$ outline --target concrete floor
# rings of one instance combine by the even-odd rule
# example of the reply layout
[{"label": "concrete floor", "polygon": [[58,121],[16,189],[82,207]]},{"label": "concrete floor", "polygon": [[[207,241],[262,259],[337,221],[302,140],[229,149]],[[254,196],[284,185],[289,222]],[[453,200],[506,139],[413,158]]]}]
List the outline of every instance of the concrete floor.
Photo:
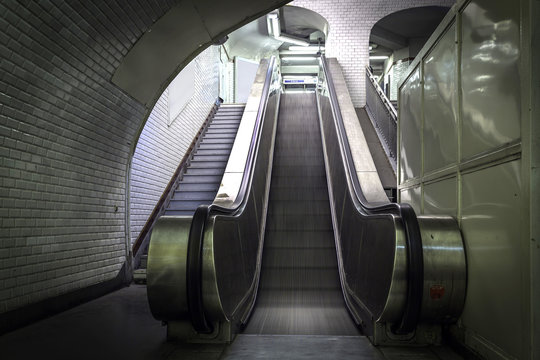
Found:
[{"label": "concrete floor", "polygon": [[1,360],[52,359],[58,360],[91,359],[164,359],[168,360],[185,359],[198,359],[203,360],[216,359],[349,359],[378,360],[391,359],[460,360],[461,358],[447,348],[374,348],[365,337],[357,336],[334,337],[330,336],[275,336],[239,335],[231,346],[171,343],[165,342],[166,328],[153,318],[150,312],[146,297],[146,285],[132,285],[98,299],[4,335],[0,337],[0,356]]}]

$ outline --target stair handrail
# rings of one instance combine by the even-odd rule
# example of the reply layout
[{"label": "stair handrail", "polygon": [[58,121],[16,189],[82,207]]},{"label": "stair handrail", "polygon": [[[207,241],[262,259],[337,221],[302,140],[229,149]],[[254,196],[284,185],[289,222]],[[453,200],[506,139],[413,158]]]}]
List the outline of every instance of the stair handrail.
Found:
[{"label": "stair handrail", "polygon": [[396,123],[397,123],[397,118],[398,116],[397,111],[394,107],[377,81],[371,70],[368,65],[367,67],[366,65],[366,74],[371,83],[374,87],[377,93],[389,112]]},{"label": "stair handrail", "polygon": [[366,104],[365,108],[369,118],[374,128],[380,143],[384,150],[391,165],[394,174],[396,174],[397,164],[397,127],[398,115],[396,110],[378,83],[370,68],[366,66]]}]

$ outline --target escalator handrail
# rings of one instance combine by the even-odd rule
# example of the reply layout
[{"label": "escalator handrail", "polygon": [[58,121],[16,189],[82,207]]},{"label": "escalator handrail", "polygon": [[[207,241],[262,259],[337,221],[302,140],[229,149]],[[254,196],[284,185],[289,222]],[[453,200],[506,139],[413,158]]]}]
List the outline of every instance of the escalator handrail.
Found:
[{"label": "escalator handrail", "polygon": [[424,273],[423,266],[423,250],[420,230],[414,209],[408,204],[391,203],[380,205],[374,205],[369,203],[362,191],[356,172],[351,151],[335,89],[325,56],[321,54],[321,62],[327,86],[333,115],[337,130],[346,170],[353,190],[352,199],[360,213],[365,215],[386,214],[396,215],[402,222],[405,230],[407,249],[407,298],[401,322],[394,327],[393,332],[400,334],[409,333],[413,331],[418,323],[422,299]]},{"label": "escalator handrail", "polygon": [[237,196],[231,207],[225,207],[214,204],[208,205],[200,205],[195,212],[192,219],[188,243],[188,265],[186,273],[187,279],[187,290],[188,306],[193,327],[198,333],[212,333],[213,327],[206,317],[204,310],[202,295],[202,254],[205,226],[209,217],[217,214],[233,216],[239,212],[244,208],[247,201],[255,164],[256,153],[260,139],[260,135],[269,95],[276,62],[275,57],[271,57],[268,67],[256,118],[256,120],[240,188]]}]

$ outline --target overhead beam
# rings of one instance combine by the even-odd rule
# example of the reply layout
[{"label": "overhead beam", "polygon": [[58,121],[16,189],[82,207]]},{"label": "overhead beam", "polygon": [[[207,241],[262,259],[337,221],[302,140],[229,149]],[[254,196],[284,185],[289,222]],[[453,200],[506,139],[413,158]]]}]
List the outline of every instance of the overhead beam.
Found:
[{"label": "overhead beam", "polygon": [[371,29],[370,41],[382,46],[390,49],[395,50],[401,49],[408,46],[408,42],[407,38],[388,30],[376,25]]}]

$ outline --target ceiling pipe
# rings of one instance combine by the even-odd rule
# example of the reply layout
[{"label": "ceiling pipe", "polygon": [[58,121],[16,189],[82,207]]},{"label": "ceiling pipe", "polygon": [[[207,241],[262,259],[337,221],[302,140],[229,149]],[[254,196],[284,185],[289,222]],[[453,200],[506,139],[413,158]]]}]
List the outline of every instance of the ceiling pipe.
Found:
[{"label": "ceiling pipe", "polygon": [[269,35],[273,37],[277,40],[303,46],[306,47],[310,45],[308,41],[282,32],[281,29],[279,16],[277,12],[273,12],[267,15],[267,21],[268,31]]}]

